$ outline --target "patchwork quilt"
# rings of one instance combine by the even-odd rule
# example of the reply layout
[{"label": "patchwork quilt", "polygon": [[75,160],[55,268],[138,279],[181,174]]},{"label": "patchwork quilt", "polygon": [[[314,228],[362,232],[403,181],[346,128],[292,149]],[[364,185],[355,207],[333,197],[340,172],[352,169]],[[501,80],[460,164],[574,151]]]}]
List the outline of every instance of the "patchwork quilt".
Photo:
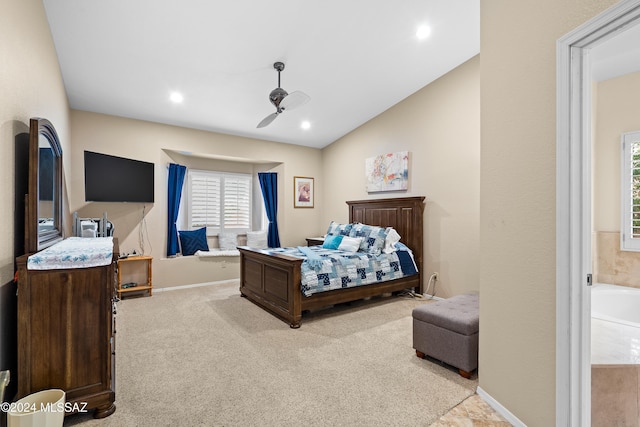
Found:
[{"label": "patchwork quilt", "polygon": [[301,266],[302,291],[305,296],[310,296],[315,293],[343,288],[353,287],[393,280],[418,273],[410,251],[397,251],[390,254],[373,254],[365,252],[352,252],[322,248],[321,246],[304,247],[306,252],[313,251],[312,256],[307,256],[297,247],[278,248],[270,249],[269,253],[282,254],[305,259]]}]

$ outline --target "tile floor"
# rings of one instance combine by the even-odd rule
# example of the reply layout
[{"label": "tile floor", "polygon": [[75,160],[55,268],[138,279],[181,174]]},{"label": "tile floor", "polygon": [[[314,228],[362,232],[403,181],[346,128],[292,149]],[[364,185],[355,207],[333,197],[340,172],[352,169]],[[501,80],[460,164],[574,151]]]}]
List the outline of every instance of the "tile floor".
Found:
[{"label": "tile floor", "polygon": [[474,394],[462,402],[429,427],[511,427],[512,425],[496,412],[478,395]]}]

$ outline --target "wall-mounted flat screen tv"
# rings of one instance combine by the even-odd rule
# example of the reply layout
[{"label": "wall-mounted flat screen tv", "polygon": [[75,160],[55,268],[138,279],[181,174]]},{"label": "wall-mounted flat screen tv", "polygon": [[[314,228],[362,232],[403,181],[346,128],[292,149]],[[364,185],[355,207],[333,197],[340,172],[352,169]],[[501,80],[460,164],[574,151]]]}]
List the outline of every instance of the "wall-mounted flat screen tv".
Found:
[{"label": "wall-mounted flat screen tv", "polygon": [[84,150],[85,192],[85,202],[121,202],[154,203],[154,164],[147,162],[109,155]]}]

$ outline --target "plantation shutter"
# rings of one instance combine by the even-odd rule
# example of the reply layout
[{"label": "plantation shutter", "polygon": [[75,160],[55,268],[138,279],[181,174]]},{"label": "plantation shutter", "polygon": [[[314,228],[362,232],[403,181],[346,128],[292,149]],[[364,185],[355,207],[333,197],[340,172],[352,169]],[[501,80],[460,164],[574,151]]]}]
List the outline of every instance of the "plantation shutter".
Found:
[{"label": "plantation shutter", "polygon": [[223,230],[245,232],[251,230],[251,184],[252,180],[251,175],[189,170],[189,229],[207,227],[208,234],[214,234]]},{"label": "plantation shutter", "polygon": [[190,177],[191,192],[190,193],[191,202],[190,217],[190,228],[196,228],[206,227],[215,228],[220,228],[221,194],[222,177],[209,174],[193,172]]},{"label": "plantation shutter", "polygon": [[621,187],[622,191],[621,197],[622,201],[621,206],[622,215],[621,222],[621,250],[640,251],[640,131],[623,134],[622,139],[623,150],[622,159],[622,183]]},{"label": "plantation shutter", "polygon": [[246,177],[225,177],[224,182],[224,228],[243,229],[249,230],[251,225],[250,222],[251,218],[250,216],[251,208],[250,204],[251,190],[251,179]]}]

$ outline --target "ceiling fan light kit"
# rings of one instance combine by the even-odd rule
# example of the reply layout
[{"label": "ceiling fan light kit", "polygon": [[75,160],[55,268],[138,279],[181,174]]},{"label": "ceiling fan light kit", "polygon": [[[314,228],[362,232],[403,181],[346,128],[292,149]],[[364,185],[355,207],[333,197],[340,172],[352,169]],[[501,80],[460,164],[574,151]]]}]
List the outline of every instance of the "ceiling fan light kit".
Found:
[{"label": "ceiling fan light kit", "polygon": [[281,88],[280,79],[280,73],[284,70],[285,66],[283,62],[275,62],[273,65],[274,69],[278,72],[278,87],[272,90],[269,95],[270,102],[276,107],[276,111],[263,119],[257,126],[257,128],[267,127],[277,116],[286,110],[290,110],[298,107],[304,104],[310,100],[310,97],[301,91],[295,91],[290,94],[285,90]]}]

